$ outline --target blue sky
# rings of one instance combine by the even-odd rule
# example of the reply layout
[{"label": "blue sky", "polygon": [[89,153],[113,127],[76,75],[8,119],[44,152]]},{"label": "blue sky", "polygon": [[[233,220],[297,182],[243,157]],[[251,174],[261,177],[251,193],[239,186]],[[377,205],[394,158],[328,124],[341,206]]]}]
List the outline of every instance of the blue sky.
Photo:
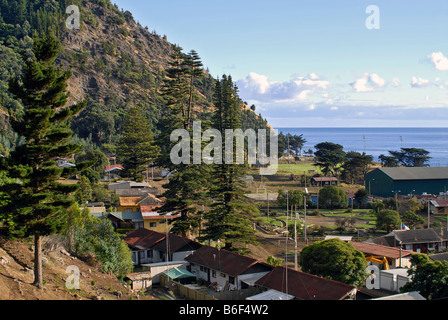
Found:
[{"label": "blue sky", "polygon": [[[112,0],[121,8],[130,11],[139,22],[160,34],[166,34],[170,42],[178,44],[187,52],[193,49],[198,51],[205,65],[215,77],[225,74],[231,75],[239,87],[241,99],[257,106],[257,111],[275,127],[320,127],[369,126],[378,127],[415,126],[446,127],[448,123],[448,0],[407,1],[359,0],[279,0],[275,1],[253,0],[192,0],[188,1]],[[374,12],[365,13],[368,5],[375,5],[379,10],[380,29],[368,29],[365,22]]]}]

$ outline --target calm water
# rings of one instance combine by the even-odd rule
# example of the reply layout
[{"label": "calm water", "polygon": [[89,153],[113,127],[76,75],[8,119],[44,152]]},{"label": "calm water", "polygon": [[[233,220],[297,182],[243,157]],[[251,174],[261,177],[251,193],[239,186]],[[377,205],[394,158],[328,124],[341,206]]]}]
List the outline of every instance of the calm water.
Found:
[{"label": "calm water", "polygon": [[388,150],[397,151],[402,148],[421,148],[429,151],[431,156],[430,165],[434,167],[441,166],[448,166],[448,128],[278,128],[279,132],[295,134],[298,135],[303,134],[303,138],[307,140],[304,146],[303,150],[314,149],[315,145],[322,142],[330,142],[339,144],[343,146],[345,152],[351,151],[364,152],[374,157],[374,161],[378,161],[378,156],[382,154],[388,155]]}]

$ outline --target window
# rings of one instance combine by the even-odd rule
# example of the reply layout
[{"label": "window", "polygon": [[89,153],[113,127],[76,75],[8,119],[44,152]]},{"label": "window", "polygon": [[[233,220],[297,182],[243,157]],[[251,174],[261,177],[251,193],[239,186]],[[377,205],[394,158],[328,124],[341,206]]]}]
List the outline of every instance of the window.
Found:
[{"label": "window", "polygon": [[150,228],[154,228],[157,227],[157,223],[156,222],[152,222],[149,224]]},{"label": "window", "polygon": [[233,285],[235,284],[235,278],[233,276],[229,276],[229,283]]},{"label": "window", "polygon": [[226,274],[221,272],[220,275],[221,277],[226,278]]},{"label": "window", "polygon": [[216,271],[214,270],[212,270],[212,277],[215,278],[216,278]]}]

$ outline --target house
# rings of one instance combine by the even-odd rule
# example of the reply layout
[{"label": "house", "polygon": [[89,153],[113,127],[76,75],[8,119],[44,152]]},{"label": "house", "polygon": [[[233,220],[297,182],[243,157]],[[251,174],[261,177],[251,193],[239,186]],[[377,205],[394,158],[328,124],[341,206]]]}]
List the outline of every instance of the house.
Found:
[{"label": "house", "polygon": [[433,261],[447,261],[448,263],[448,252],[442,252],[444,253],[433,254],[429,255],[429,258]]},{"label": "house", "polygon": [[408,275],[408,270],[410,269],[404,268],[397,268],[399,269],[387,270],[381,270],[379,279],[380,289],[385,290],[396,293],[399,293],[401,288],[406,284],[411,281],[411,276]]},{"label": "house", "polygon": [[445,229],[440,227],[440,228],[419,229],[413,230],[396,230],[384,236],[369,239],[365,242],[378,244],[393,247],[400,247],[405,250],[413,251],[417,253],[427,253],[431,251],[438,252],[445,251],[448,247],[448,233]]},{"label": "house", "polygon": [[203,246],[201,244],[190,239],[173,234],[167,234],[169,235],[160,241],[151,248],[153,252],[153,262],[172,261],[184,261],[186,257],[192,254]]},{"label": "house", "polygon": [[254,286],[255,282],[272,270],[272,266],[258,261],[252,258],[244,256],[224,250],[220,250],[209,246],[203,246],[184,259],[189,262],[188,270],[194,274],[199,278],[211,283],[215,283],[217,288],[224,291],[231,290],[239,290]]},{"label": "house", "polygon": [[104,171],[103,181],[113,181],[121,178],[121,173],[124,169],[124,167],[120,165],[110,165],[105,167],[105,173]]},{"label": "house", "polygon": [[115,229],[140,229],[144,227],[144,221],[142,216],[140,212],[138,211],[136,212],[112,212],[108,213],[107,218],[112,221],[113,226],[114,225]]},{"label": "house", "polygon": [[[381,266],[384,266],[383,258],[387,260],[387,266],[392,269],[402,267],[411,267],[410,259],[412,254],[417,253],[409,250],[404,250],[399,248],[365,242],[351,242],[355,249],[359,251],[363,252],[369,262],[375,264],[380,264],[380,263],[375,260],[381,261]],[[368,259],[373,258],[375,259]]]},{"label": "house", "polygon": [[350,300],[355,299],[357,291],[355,287],[346,284],[305,273],[288,268],[282,267],[277,267],[255,282],[256,285],[266,290],[274,290],[292,295],[297,300]]},{"label": "house", "polygon": [[254,301],[254,300],[275,301],[282,301],[293,300],[294,296],[275,290],[271,289],[247,298],[245,299]]},{"label": "house", "polygon": [[148,183],[142,182],[126,181],[122,181],[122,182],[110,184],[108,188],[116,194],[120,196],[127,197],[139,197],[147,195],[147,194],[160,195],[160,192],[158,188],[153,187]]},{"label": "house", "polygon": [[448,212],[448,200],[446,199],[432,199],[434,200],[430,200],[430,209],[431,213],[436,214],[447,214]]},{"label": "house", "polygon": [[149,183],[140,182],[128,181],[121,181],[123,182],[114,183],[109,185],[109,190],[114,191],[122,189],[140,189],[149,188],[151,187]]},{"label": "house", "polygon": [[119,205],[117,208],[118,211],[127,212],[132,212],[141,211],[141,206],[161,206],[163,202],[154,195],[150,193],[149,193],[142,196],[134,197],[120,197],[119,200]]},{"label": "house", "polygon": [[141,206],[140,209],[144,222],[144,228],[159,232],[165,232],[171,227],[170,225],[174,219],[180,218],[180,214],[162,214],[156,211],[161,206],[155,205],[151,206]]},{"label": "house", "polygon": [[132,258],[135,265],[147,266],[148,264],[152,264],[162,262],[166,263],[167,260],[173,262],[185,261],[185,257],[190,255],[202,246],[202,245],[192,240],[169,233],[162,233],[142,228],[128,233],[124,239],[132,251]]},{"label": "house", "polygon": [[129,246],[132,251],[132,259],[135,265],[147,264],[153,262],[153,258],[152,247],[156,244],[164,239],[167,235],[146,229],[139,229],[128,233],[124,239],[125,243]]},{"label": "house", "polygon": [[55,158],[56,163],[57,167],[62,168],[69,168],[76,167],[76,165],[70,162],[69,161],[68,159],[64,158]]},{"label": "house", "polygon": [[311,180],[311,185],[313,186],[317,186],[322,187],[331,185],[336,186],[338,185],[339,181],[339,179],[335,177],[313,177]]},{"label": "house", "polygon": [[381,197],[393,197],[398,194],[406,195],[411,194],[438,194],[445,191],[448,184],[448,167],[395,167],[393,168],[378,168],[366,174],[365,179],[365,184],[373,195]]},{"label": "house", "polygon": [[415,291],[411,292],[409,292],[392,295],[371,299],[372,300],[379,300],[402,301],[400,300],[422,301],[426,300],[419,292]]},{"label": "house", "polygon": [[127,274],[125,278],[124,277],[124,281],[129,281],[131,284],[131,290],[139,291],[141,290],[145,290],[151,287],[152,287],[153,283],[151,274],[148,272],[138,272],[140,273],[135,273]]},{"label": "house", "polygon": [[82,211],[84,208],[88,208],[91,215],[100,216],[106,215],[106,208],[103,202],[96,202],[94,203],[88,203],[81,207],[80,208]]}]

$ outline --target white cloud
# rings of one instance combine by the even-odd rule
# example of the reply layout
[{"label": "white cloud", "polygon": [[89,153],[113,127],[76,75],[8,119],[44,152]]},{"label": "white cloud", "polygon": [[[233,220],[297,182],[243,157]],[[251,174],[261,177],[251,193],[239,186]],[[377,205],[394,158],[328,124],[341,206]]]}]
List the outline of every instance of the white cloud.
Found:
[{"label": "white cloud", "polygon": [[353,89],[357,92],[373,92],[377,89],[381,87],[384,87],[386,83],[387,82],[376,74],[371,74],[366,72],[362,77],[358,79],[354,82],[350,84]]},{"label": "white cloud", "polygon": [[302,101],[307,100],[309,96],[318,90],[326,90],[331,84],[329,81],[323,80],[316,74],[312,73],[306,77],[297,76],[289,81],[282,82],[274,81],[270,81],[267,76],[262,75],[252,72],[245,78],[237,81],[237,85],[240,91],[241,97],[245,100],[270,101]]},{"label": "white cloud", "polygon": [[393,78],[391,81],[391,85],[395,87],[399,87],[401,84],[401,82],[399,78]]},{"label": "white cloud", "polygon": [[437,70],[446,71],[448,71],[448,58],[444,56],[442,52],[434,52],[428,57],[429,59],[433,64]]},{"label": "white cloud", "polygon": [[411,87],[416,88],[421,88],[428,87],[432,84],[431,83],[429,80],[421,78],[413,77],[411,83]]},{"label": "white cloud", "polygon": [[315,104],[311,104],[307,109],[308,111],[312,111],[316,109],[316,105]]}]

